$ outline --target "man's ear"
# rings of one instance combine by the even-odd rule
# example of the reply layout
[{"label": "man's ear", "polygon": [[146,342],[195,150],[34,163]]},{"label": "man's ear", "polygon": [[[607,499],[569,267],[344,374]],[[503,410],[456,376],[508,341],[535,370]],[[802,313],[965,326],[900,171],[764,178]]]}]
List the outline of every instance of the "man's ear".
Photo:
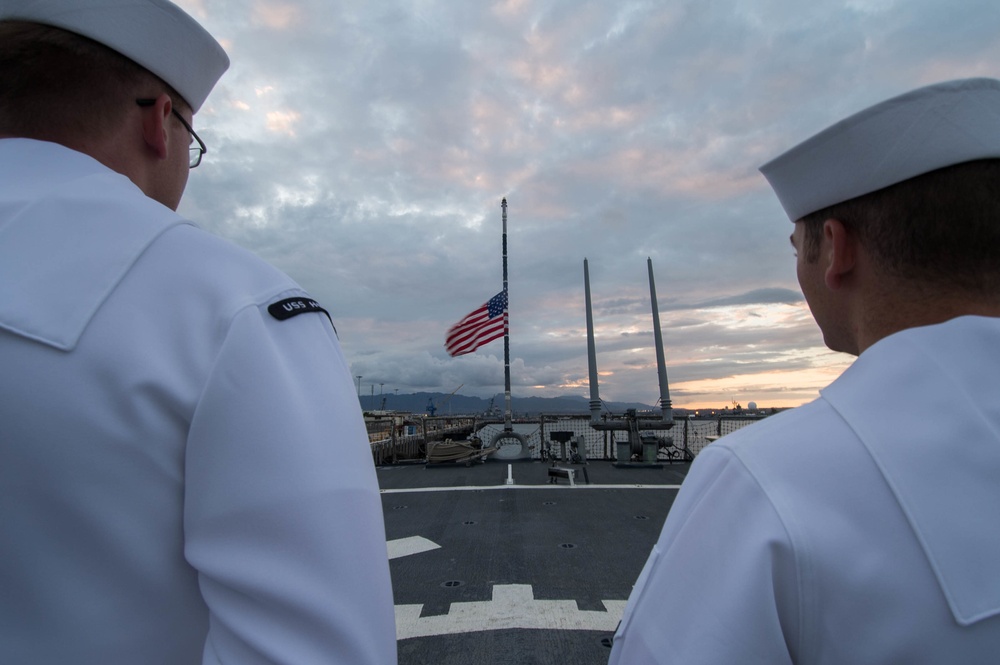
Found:
[{"label": "man's ear", "polygon": [[837,290],[842,287],[856,266],[858,249],[856,236],[838,219],[831,218],[824,221],[823,230],[823,255],[822,260],[826,263],[824,277],[827,287],[832,290]]},{"label": "man's ear", "polygon": [[170,96],[164,93],[158,96],[152,106],[147,109],[143,116],[143,137],[146,144],[159,159],[166,159],[168,152],[168,134],[166,125],[172,112],[172,102]]}]

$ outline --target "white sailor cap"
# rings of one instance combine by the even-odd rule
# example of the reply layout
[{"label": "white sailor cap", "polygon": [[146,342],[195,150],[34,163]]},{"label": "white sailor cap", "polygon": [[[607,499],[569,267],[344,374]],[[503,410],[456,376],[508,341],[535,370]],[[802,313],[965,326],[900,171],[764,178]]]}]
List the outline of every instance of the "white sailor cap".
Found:
[{"label": "white sailor cap", "polygon": [[57,27],[92,39],[120,53],[161,78],[178,92],[196,113],[210,92],[229,65],[229,59],[222,47],[200,24],[174,4],[166,0],[3,0],[0,4],[0,19],[23,20]]},{"label": "white sailor cap", "polygon": [[1000,81],[983,77],[945,82],[921,88],[877,104],[836,123],[760,167],[790,219],[795,221],[808,214],[940,168],[978,159],[1000,158]]}]

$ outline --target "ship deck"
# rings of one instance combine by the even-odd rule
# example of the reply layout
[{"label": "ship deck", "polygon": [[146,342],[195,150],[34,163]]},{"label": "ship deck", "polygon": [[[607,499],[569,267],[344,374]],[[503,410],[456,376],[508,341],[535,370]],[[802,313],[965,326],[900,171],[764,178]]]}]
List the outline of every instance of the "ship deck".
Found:
[{"label": "ship deck", "polygon": [[575,471],[574,486],[563,476],[550,483],[550,462],[532,461],[502,462],[493,460],[474,464],[405,464],[378,467],[396,608],[399,665],[605,664],[610,654],[609,643],[630,592],[661,529],[664,520],[690,465],[686,463],[664,464],[661,468],[615,466],[612,462],[590,461],[586,464],[556,464]]}]

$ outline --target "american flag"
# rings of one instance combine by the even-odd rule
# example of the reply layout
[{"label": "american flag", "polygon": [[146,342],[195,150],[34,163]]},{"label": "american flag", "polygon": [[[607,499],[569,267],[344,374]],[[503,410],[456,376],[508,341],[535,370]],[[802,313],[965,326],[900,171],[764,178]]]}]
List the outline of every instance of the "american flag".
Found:
[{"label": "american flag", "polygon": [[487,302],[469,314],[449,329],[446,337],[445,348],[451,356],[456,356],[470,353],[479,347],[503,336],[505,332],[508,317],[507,312],[508,301],[506,289],[493,297]]}]

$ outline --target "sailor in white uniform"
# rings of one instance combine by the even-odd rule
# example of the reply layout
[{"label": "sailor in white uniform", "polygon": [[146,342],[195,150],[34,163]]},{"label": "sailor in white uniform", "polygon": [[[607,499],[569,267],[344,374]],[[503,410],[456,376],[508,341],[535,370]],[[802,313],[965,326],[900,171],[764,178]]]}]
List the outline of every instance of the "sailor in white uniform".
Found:
[{"label": "sailor in white uniform", "polygon": [[1000,317],[1000,81],[973,78],[925,87],[864,110],[796,146],[761,168],[792,221],[799,282],[828,346],[860,357],[815,401],[724,437],[701,452],[675,501],[659,538],[634,588],[612,646],[611,664],[750,664],[996,664],[1000,656]]},{"label": "sailor in white uniform", "polygon": [[[247,252],[203,232],[174,212],[188,175],[204,150],[190,122],[229,62],[220,45],[192,19],[166,0],[6,0],[0,7],[0,205],[0,662],[11,665],[122,664],[395,664],[394,616],[381,504],[368,440],[350,374],[328,314],[291,279]],[[44,95],[35,62],[65,66],[57,95]],[[80,94],[124,100],[90,116]]]}]

